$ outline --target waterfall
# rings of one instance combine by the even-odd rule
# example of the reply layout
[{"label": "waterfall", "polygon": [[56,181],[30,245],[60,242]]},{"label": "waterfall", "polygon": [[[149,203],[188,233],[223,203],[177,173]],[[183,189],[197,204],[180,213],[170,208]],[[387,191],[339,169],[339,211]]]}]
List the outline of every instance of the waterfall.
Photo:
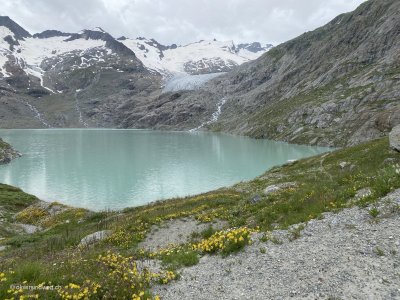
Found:
[{"label": "waterfall", "polygon": [[37,119],[45,126],[49,128],[51,127],[44,119],[36,107],[28,102],[23,100],[21,100],[24,104],[28,106],[30,110],[34,113],[36,119]]},{"label": "waterfall", "polygon": [[199,126],[195,128],[189,130],[189,132],[193,132],[197,131],[205,126],[215,122],[218,121],[219,118],[221,114],[223,105],[226,103],[226,99],[224,96],[217,104],[217,108],[216,110],[212,115],[209,121],[204,122]]},{"label": "waterfall", "polygon": [[79,101],[77,95],[81,90],[76,90],[75,95],[75,108],[78,114],[79,118],[79,122],[82,124],[86,127],[88,127],[88,124],[83,120],[83,116],[81,110],[80,111]]}]

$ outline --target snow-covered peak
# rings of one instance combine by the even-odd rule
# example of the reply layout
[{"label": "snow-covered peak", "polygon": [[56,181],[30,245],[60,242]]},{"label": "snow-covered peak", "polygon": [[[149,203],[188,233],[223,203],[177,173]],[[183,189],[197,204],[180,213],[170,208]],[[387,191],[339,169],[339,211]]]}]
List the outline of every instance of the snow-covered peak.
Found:
[{"label": "snow-covered peak", "polygon": [[11,35],[9,36],[15,37],[13,32],[8,28],[4,26],[0,26],[0,39],[4,39],[6,36]]},{"label": "snow-covered peak", "polygon": [[256,52],[252,52],[244,48],[238,48],[233,41],[203,40],[185,45],[181,46],[172,45],[170,46],[164,46],[160,44],[153,39],[147,39],[142,37],[134,39],[128,39],[124,37],[120,39],[123,44],[132,50],[147,68],[157,71],[165,75],[184,74],[203,74],[221,72],[225,72],[236,66],[260,56],[270,49],[266,48]]},{"label": "snow-covered peak", "polygon": [[28,65],[34,65],[39,66],[44,59],[53,57],[71,52],[78,51],[85,51],[97,47],[105,47],[105,41],[99,40],[94,40],[88,39],[88,40],[81,38],[72,40],[67,42],[64,36],[56,36],[58,37],[45,38],[47,39],[28,38],[24,41],[20,41],[19,56],[25,60]]},{"label": "snow-covered peak", "polygon": [[27,37],[29,37],[31,36],[29,32],[28,32],[24,29],[22,27],[7,16],[0,16],[0,26],[8,28],[13,34],[13,35],[17,40],[21,40]]},{"label": "snow-covered peak", "polygon": [[[118,58],[127,58],[140,64],[137,59],[141,61],[144,67],[150,70],[158,72],[168,79],[179,78],[179,82],[188,75],[200,75],[226,72],[241,64],[257,58],[270,49],[269,45],[263,47],[260,43],[236,44],[232,41],[203,40],[185,45],[162,45],[154,39],[140,37],[133,39],[123,37],[116,39],[100,27],[95,27],[91,29],[85,29],[77,33],[68,33],[56,30],[46,30],[32,36],[19,25],[7,17],[0,17],[0,77],[5,77],[13,75],[6,70],[23,69],[26,74],[38,77],[43,85],[43,75],[48,71],[64,61],[69,61],[73,58],[74,63],[68,69],[85,68],[99,62],[106,64],[111,55]],[[202,82],[205,77],[196,77],[196,82]],[[16,67],[12,69],[11,64]]]},{"label": "snow-covered peak", "polygon": [[95,28],[91,29],[91,31],[96,31],[105,33],[105,31],[100,27],[93,27]]}]

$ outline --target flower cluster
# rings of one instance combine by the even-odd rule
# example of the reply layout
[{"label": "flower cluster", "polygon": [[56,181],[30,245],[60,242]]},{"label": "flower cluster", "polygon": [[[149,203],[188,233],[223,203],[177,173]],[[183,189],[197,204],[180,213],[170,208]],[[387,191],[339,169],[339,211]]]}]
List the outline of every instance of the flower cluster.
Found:
[{"label": "flower cluster", "polygon": [[143,240],[151,225],[147,222],[140,219],[136,219],[132,224],[132,216],[129,216],[118,223],[125,224],[124,226],[118,226],[114,231],[105,241],[107,243],[123,248],[127,249],[131,246]]},{"label": "flower cluster", "polygon": [[172,254],[178,253],[182,251],[184,251],[184,249],[182,245],[170,244],[167,247],[163,248],[159,248],[157,251],[153,252],[144,252],[145,255],[150,258],[158,258],[158,259],[164,256],[168,256]]},{"label": "flower cluster", "polygon": [[42,208],[41,208],[33,206],[25,209],[20,212],[16,215],[16,220],[19,222],[29,224],[38,224],[41,220],[42,219],[48,216],[49,214],[47,211]]},{"label": "flower cluster", "polygon": [[105,242],[109,243],[122,248],[129,248],[132,238],[132,233],[122,228],[115,231],[109,236],[105,239]]},{"label": "flower cluster", "polygon": [[101,286],[98,284],[89,280],[86,280],[82,285],[74,284],[75,283],[70,283],[58,291],[59,296],[64,300],[71,299],[75,300],[88,299],[93,295],[96,294],[98,290]]},{"label": "flower cluster", "polygon": [[88,212],[86,209],[80,208],[71,208],[63,205],[62,207],[62,211],[61,211],[54,215],[50,216],[41,220],[40,225],[41,225],[47,228],[55,226],[55,225],[64,223],[68,222],[78,222],[83,219],[84,219]]},{"label": "flower cluster", "polygon": [[235,251],[239,250],[246,245],[251,243],[251,234],[257,230],[244,227],[240,228],[236,228],[215,232],[210,238],[204,239],[198,243],[192,245],[192,249],[200,251],[206,253],[214,253],[220,251],[224,254],[228,254]]},{"label": "flower cluster", "polygon": [[97,261],[100,262],[108,273],[109,278],[122,287],[129,290],[132,295],[132,298],[140,300],[145,299],[157,299],[157,296],[152,298],[148,290],[153,283],[157,282],[165,284],[176,278],[176,273],[169,271],[157,273],[153,273],[144,267],[139,267],[136,261],[131,257],[124,257],[116,253],[109,252],[105,255],[99,255]]}]

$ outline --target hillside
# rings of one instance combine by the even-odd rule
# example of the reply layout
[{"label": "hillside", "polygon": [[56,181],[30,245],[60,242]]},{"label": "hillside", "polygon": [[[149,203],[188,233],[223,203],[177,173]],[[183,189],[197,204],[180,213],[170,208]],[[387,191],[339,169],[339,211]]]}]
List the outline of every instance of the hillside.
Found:
[{"label": "hillside", "polygon": [[[121,211],[90,212],[84,209],[68,207],[57,202],[45,203],[10,186],[0,185],[1,218],[0,223],[0,277],[0,297],[38,295],[39,299],[68,299],[68,295],[79,297],[130,299],[157,299],[157,293],[164,299],[209,299],[217,296],[223,298],[263,299],[260,295],[268,295],[273,298],[332,298],[353,296],[362,300],[373,294],[375,299],[395,299],[399,296],[396,263],[399,259],[399,228],[400,154],[390,149],[388,139],[384,138],[371,142],[305,159],[275,168],[253,180],[204,194],[180,199],[172,199]],[[61,289],[29,291],[10,288],[10,284],[23,284],[61,287]]]},{"label": "hillside", "polygon": [[[392,127],[400,123],[399,89],[400,81],[400,2],[393,0],[368,0],[353,12],[341,15],[322,27],[275,47],[257,60],[244,64],[225,75],[213,80],[203,90],[179,95],[179,102],[197,103],[202,107],[209,103],[213,103],[215,112],[223,99],[222,112],[217,122],[213,122],[205,127],[211,130],[247,135],[258,138],[271,138],[295,143],[337,146],[351,145],[385,135],[389,132]],[[194,128],[211,119],[211,114],[204,109],[183,124],[174,125],[181,129]],[[170,128],[170,124],[165,123],[162,119],[153,127]]]}]

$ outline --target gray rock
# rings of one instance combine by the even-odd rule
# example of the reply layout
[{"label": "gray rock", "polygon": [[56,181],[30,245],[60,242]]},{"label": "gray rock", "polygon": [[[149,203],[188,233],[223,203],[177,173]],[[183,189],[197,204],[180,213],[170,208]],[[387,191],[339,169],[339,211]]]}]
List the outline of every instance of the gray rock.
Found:
[{"label": "gray rock", "polygon": [[349,164],[350,166],[350,163],[346,162],[343,162],[339,163],[339,165],[341,168],[342,169],[346,168]]},{"label": "gray rock", "polygon": [[389,140],[391,148],[395,150],[400,152],[400,125],[399,125],[395,127],[394,127],[390,133],[389,136]]},{"label": "gray rock", "polygon": [[373,194],[372,193],[372,192],[370,188],[365,188],[358,190],[356,193],[355,198],[359,200],[360,199],[366,198],[367,197]]},{"label": "gray rock", "polygon": [[4,251],[7,247],[8,246],[0,246],[0,251]]},{"label": "gray rock", "polygon": [[109,230],[102,230],[88,235],[82,239],[79,245],[80,246],[87,246],[89,245],[105,239],[106,238],[111,234],[111,231]]},{"label": "gray rock", "polygon": [[386,164],[392,164],[397,160],[395,158],[391,157],[390,158],[386,158],[383,163]]},{"label": "gray rock", "polygon": [[288,182],[284,183],[280,183],[275,185],[271,185],[265,188],[264,193],[265,195],[269,195],[271,194],[279,191],[285,189],[296,187],[298,185],[294,182]]},{"label": "gray rock", "polygon": [[250,199],[250,203],[252,204],[256,204],[257,203],[261,200],[261,196],[260,195],[256,195],[254,196]]},{"label": "gray rock", "polygon": [[0,165],[9,163],[12,160],[21,156],[21,153],[20,153],[12,148],[9,144],[5,142],[0,138]]},{"label": "gray rock", "polygon": [[17,224],[25,233],[30,234],[37,233],[35,232],[41,231],[41,227],[33,225],[27,224]]}]

